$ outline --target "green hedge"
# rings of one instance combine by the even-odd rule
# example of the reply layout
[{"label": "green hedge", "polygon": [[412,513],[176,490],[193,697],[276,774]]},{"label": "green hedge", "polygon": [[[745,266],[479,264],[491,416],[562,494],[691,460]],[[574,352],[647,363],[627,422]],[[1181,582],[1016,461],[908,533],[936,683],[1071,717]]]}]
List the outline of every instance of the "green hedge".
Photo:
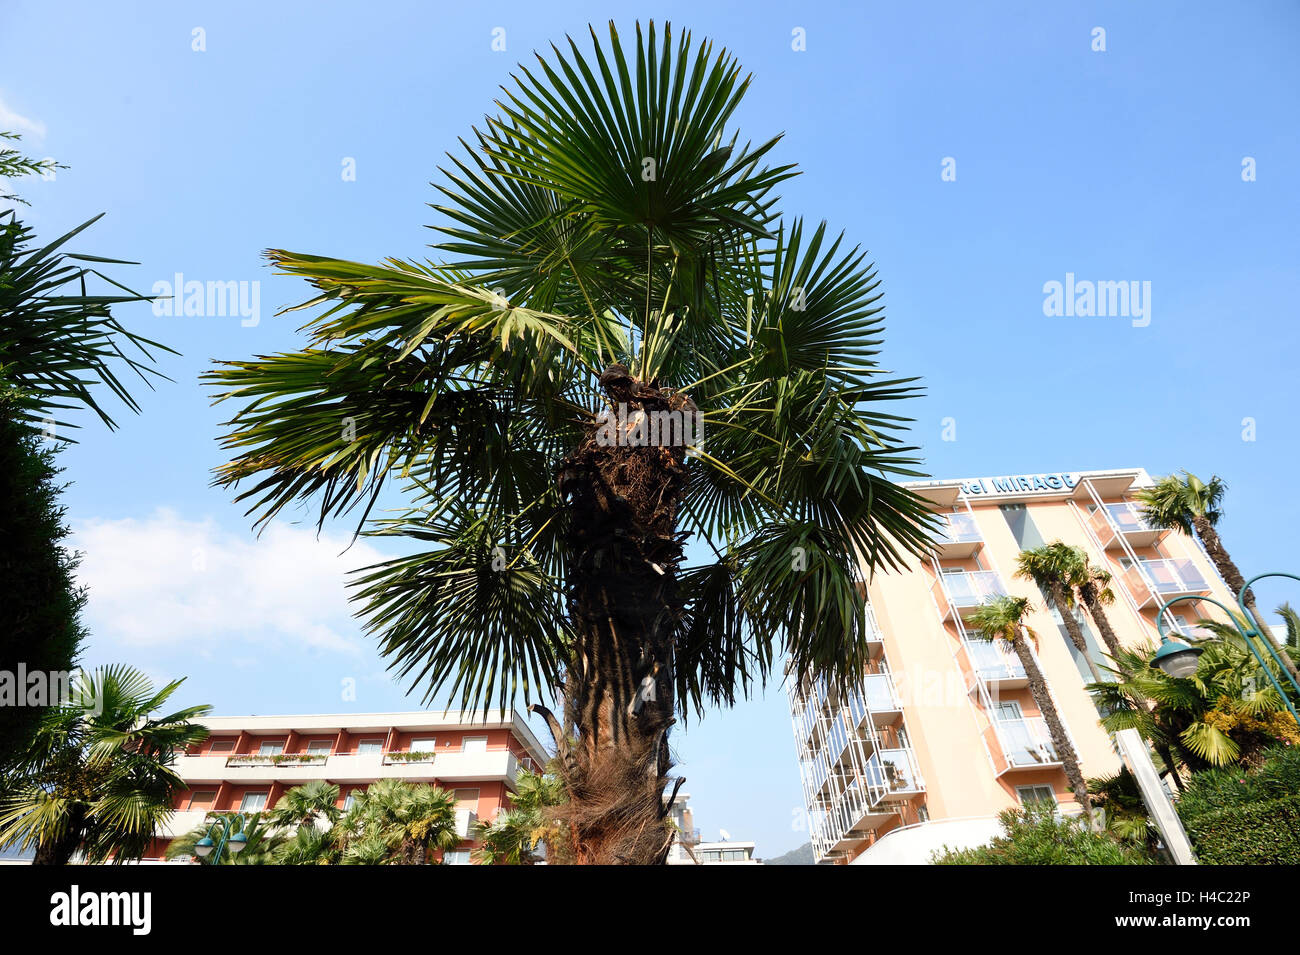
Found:
[{"label": "green hedge", "polygon": [[1254,865],[1300,864],[1300,794],[1280,798],[1232,806],[1183,819],[1200,863],[1213,865]]}]

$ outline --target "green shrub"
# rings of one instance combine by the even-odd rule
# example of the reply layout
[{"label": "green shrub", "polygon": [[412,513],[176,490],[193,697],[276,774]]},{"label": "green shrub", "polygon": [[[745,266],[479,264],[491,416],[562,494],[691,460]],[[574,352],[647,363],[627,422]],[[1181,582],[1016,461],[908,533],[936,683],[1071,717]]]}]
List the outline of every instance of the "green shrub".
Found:
[{"label": "green shrub", "polygon": [[1004,810],[998,817],[1004,833],[985,846],[959,850],[946,848],[935,853],[931,862],[940,865],[1142,865],[1157,864],[1158,860],[1140,848],[1121,844],[1109,835],[1090,830],[1081,818],[1059,816],[1048,806],[1028,806]]},{"label": "green shrub", "polygon": [[1236,767],[1208,770],[1193,774],[1176,807],[1202,864],[1300,864],[1300,747],[1279,747],[1268,751],[1264,762],[1255,769]]},{"label": "green shrub", "polygon": [[1300,865],[1300,795],[1290,795],[1280,798],[1230,806],[1183,820],[1200,863],[1212,865]]}]

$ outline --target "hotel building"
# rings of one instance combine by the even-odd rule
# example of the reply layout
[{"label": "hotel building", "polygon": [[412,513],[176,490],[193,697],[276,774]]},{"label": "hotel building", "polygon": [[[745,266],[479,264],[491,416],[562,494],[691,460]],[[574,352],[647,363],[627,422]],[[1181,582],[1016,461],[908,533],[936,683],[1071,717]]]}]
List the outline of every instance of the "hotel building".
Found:
[{"label": "hotel building", "polygon": [[518,712],[498,710],[285,716],[211,717],[203,721],[210,737],[176,759],[175,769],[188,785],[176,801],[174,813],[146,860],[161,858],[170,840],[198,827],[212,812],[259,812],[274,808],[286,791],[315,779],[339,785],[338,808],[347,810],[357,794],[377,779],[396,778],[415,783],[430,783],[454,792],[457,801],[456,822],[462,844],[442,857],[448,863],[469,863],[475,821],[492,819],[500,807],[508,807],[519,768],[541,771],[549,756]]},{"label": "hotel building", "polygon": [[[1116,773],[1122,762],[1084,687],[1092,679],[1087,662],[1069,640],[1061,618],[1032,582],[1013,577],[1019,552],[1058,540],[1083,548],[1092,563],[1111,572],[1115,602],[1106,608],[1107,618],[1123,646],[1156,646],[1156,614],[1163,602],[1181,595],[1206,595],[1234,606],[1235,601],[1196,539],[1148,526],[1132,495],[1153,482],[1143,469],[1132,469],[911,483],[941,518],[944,530],[933,555],[894,572],[878,571],[864,586],[873,658],[859,688],[843,698],[822,682],[789,686],[789,699],[814,850],[818,863],[926,863],[934,849],[982,844],[998,833],[997,812],[1029,801],[1050,800],[1067,812],[1078,809],[1015,652],[972,636],[967,623],[971,611],[990,598],[1006,594],[1031,598],[1029,625],[1039,636],[1035,654],[1087,778]],[[1166,610],[1167,627],[1190,633],[1193,620],[1221,615],[1210,604],[1187,602]],[[1080,609],[1077,614],[1093,662],[1108,665],[1093,622]]]}]

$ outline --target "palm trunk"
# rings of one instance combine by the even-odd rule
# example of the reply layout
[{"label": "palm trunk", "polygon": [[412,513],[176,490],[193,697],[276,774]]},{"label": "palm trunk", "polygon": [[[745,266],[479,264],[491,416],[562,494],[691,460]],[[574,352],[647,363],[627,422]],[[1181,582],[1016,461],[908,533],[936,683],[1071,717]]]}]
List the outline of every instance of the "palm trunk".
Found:
[{"label": "palm trunk", "polygon": [[1107,616],[1094,588],[1086,587],[1080,589],[1080,595],[1087,611],[1097,626],[1100,634],[1112,658],[1117,656],[1121,648],[1118,638],[1110,624]]},{"label": "palm trunk", "polygon": [[[568,800],[555,814],[564,827],[572,859],[579,864],[664,864],[673,838],[662,799],[671,763],[667,738],[674,719],[674,637],[683,606],[675,577],[683,549],[676,528],[678,506],[686,487],[685,444],[610,445],[610,429],[591,428],[581,445],[559,467],[558,484],[567,509],[566,538],[570,548],[569,597],[574,643],[564,686],[565,728],[543,710],[555,738]],[[621,366],[611,366],[600,379],[615,408],[625,407],[630,418],[638,412],[681,411],[686,400],[633,380]]]},{"label": "palm trunk", "polygon": [[1048,728],[1053,745],[1062,763],[1067,779],[1088,824],[1092,824],[1092,804],[1078,758],[1068,737],[1049,691],[1043,674],[1022,633],[1018,633],[1012,645],[1025,671],[1031,693]]},{"label": "palm trunk", "polygon": [[[1224,547],[1215,527],[1206,517],[1193,517],[1194,528],[1212,562],[1235,596],[1240,595],[1246,581]],[[1258,609],[1253,592],[1246,592],[1241,598],[1251,618],[1248,623],[1259,631],[1261,638],[1277,651],[1277,655],[1293,679],[1300,682],[1300,673],[1284,648],[1278,648],[1267,630],[1265,618]]]},{"label": "palm trunk", "polygon": [[1095,682],[1104,682],[1099,670],[1089,652],[1086,641],[1077,619],[1073,614],[1064,585],[1058,581],[1053,581],[1050,586],[1052,601],[1059,611],[1071,641],[1078,651],[1083,655]]},{"label": "palm trunk", "polygon": [[57,839],[43,840],[38,846],[32,862],[33,865],[69,865],[82,841],[82,813],[74,809],[73,814],[63,835]]}]

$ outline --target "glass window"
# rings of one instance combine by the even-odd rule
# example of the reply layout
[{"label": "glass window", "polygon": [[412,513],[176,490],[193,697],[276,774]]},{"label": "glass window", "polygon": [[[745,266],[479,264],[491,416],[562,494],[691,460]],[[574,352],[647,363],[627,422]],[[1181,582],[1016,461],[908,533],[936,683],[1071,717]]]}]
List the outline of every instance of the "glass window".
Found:
[{"label": "glass window", "polygon": [[216,796],[216,790],[201,790],[191,792],[186,808],[190,810],[210,810],[213,806]]},{"label": "glass window", "polygon": [[479,796],[479,789],[475,788],[463,788],[454,790],[454,795],[457,809],[466,809],[472,811],[477,811]]},{"label": "glass window", "polygon": [[1050,786],[1042,785],[1016,787],[1017,796],[1023,805],[1027,805],[1042,803],[1055,807],[1057,803],[1054,792]]},{"label": "glass window", "polygon": [[462,752],[470,753],[473,752],[486,752],[488,739],[486,736],[477,736],[475,737],[464,737],[462,744]]},{"label": "glass window", "polygon": [[436,746],[436,738],[419,738],[417,739],[412,739],[409,749],[410,752],[417,753],[434,753]]},{"label": "glass window", "polygon": [[379,739],[373,739],[371,740],[363,740],[358,743],[357,750],[357,755],[375,755],[382,752],[383,740]]},{"label": "glass window", "polygon": [[444,850],[443,860],[445,865],[466,865],[470,864],[470,850],[466,849]]},{"label": "glass window", "polygon": [[269,791],[261,791],[259,792],[245,792],[241,800],[240,812],[260,812],[266,807]]},{"label": "glass window", "polygon": [[259,755],[279,755],[283,753],[285,744],[285,740],[264,740],[260,742],[258,751]]},{"label": "glass window", "polygon": [[235,744],[235,740],[231,739],[216,739],[211,742],[210,752],[214,754],[221,754],[234,752]]},{"label": "glass window", "polygon": [[329,755],[332,751],[333,745],[333,741],[329,740],[313,740],[308,743],[307,752],[314,755]]},{"label": "glass window", "polygon": [[343,808],[346,811],[351,810],[354,806],[356,802],[356,795],[354,790],[345,796]]}]

